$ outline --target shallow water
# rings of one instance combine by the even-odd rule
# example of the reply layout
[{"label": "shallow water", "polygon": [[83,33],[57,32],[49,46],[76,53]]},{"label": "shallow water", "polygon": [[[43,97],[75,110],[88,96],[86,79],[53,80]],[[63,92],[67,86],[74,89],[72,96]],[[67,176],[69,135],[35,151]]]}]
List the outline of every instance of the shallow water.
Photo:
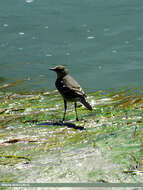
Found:
[{"label": "shallow water", "polygon": [[72,1],[62,0],[58,1],[54,0],[7,0],[1,2],[0,9],[0,77],[4,77],[8,82],[6,83],[29,78],[27,82],[18,86],[17,88],[36,89],[54,89],[55,74],[47,69],[59,64],[67,65],[71,73],[80,83],[82,87],[90,90],[97,89],[117,88],[129,85],[135,86],[142,85],[143,57],[142,51],[143,47],[143,27],[142,23],[143,11],[143,1],[123,0],[80,0]]}]

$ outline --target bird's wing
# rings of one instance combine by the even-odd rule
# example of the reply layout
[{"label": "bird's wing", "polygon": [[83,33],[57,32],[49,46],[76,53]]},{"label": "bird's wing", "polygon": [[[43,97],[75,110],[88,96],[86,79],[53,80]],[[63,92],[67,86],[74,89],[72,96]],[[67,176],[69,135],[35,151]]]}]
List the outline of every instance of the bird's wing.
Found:
[{"label": "bird's wing", "polygon": [[86,96],[83,90],[80,86],[70,75],[66,75],[63,79],[64,85],[68,88],[70,88],[68,89],[76,92],[74,93],[77,93],[79,95]]}]

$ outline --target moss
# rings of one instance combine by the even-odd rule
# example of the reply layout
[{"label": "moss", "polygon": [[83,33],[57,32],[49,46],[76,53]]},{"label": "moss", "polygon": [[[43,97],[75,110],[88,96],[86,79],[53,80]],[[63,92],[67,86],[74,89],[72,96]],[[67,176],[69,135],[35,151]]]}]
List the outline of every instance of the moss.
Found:
[{"label": "moss", "polygon": [[88,174],[89,179],[90,178],[97,179],[103,178],[101,177],[105,175],[104,171],[98,170],[91,170]]},{"label": "moss", "polygon": [[[108,173],[113,180],[127,182],[128,176],[130,180],[132,175],[129,171],[134,168],[134,170],[142,171],[143,144],[142,105],[143,95],[135,93],[135,89],[125,89],[116,90],[112,91],[97,91],[89,94],[89,100],[93,105],[93,110],[91,113],[82,106],[78,107],[78,114],[81,119],[79,122],[75,122],[75,115],[72,103],[68,105],[68,111],[66,117],[68,122],[62,125],[59,121],[63,115],[63,103],[62,99],[57,92],[53,91],[47,93],[43,92],[19,93],[5,91],[1,92],[0,115],[1,116],[0,121],[0,155],[0,165],[3,167],[7,166],[8,171],[11,167],[16,168],[20,163],[23,168],[27,163],[27,167],[33,160],[38,166],[40,157],[44,157],[45,154],[50,156],[60,154],[60,159],[65,160],[64,153],[66,150],[73,151],[76,156],[76,150],[91,148],[96,152],[100,148],[106,156],[111,158],[110,162],[119,166],[120,170],[113,170],[113,176],[109,171]],[[103,179],[107,179],[106,173],[101,171],[97,171],[91,168],[91,170],[85,172],[87,176],[87,180],[91,178],[96,181]],[[59,174],[59,178],[70,176],[72,170],[72,176],[76,176],[77,172],[73,164],[73,169],[69,168]],[[18,170],[15,169],[13,173],[1,179],[5,181],[15,181],[15,176],[17,176],[16,181],[19,174]],[[140,177],[136,174],[134,179],[137,183]],[[21,175],[25,176],[25,171],[20,170]],[[47,171],[53,173],[54,167]]]}]

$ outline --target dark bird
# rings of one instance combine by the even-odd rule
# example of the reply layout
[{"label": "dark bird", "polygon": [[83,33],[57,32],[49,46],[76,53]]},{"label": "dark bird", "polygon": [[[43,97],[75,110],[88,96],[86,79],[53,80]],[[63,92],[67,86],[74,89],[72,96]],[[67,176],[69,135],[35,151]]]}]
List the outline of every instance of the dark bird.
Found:
[{"label": "dark bird", "polygon": [[55,67],[50,69],[50,70],[55,71],[57,75],[57,79],[55,83],[55,85],[58,90],[62,96],[64,101],[64,114],[62,122],[63,120],[64,122],[67,108],[67,102],[74,102],[76,116],[76,120],[78,121],[77,110],[77,101],[81,102],[87,109],[92,110],[92,108],[90,104],[86,101],[86,95],[78,83],[70,76],[68,71],[64,66],[60,65]]}]

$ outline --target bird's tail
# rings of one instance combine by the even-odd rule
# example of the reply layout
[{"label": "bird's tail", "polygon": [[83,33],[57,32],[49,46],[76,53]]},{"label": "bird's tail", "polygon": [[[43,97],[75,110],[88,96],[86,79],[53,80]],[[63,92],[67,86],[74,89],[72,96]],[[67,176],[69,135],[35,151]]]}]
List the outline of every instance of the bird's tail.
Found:
[{"label": "bird's tail", "polygon": [[80,101],[87,109],[92,110],[92,108],[90,104],[84,99],[86,98],[81,98]]}]

